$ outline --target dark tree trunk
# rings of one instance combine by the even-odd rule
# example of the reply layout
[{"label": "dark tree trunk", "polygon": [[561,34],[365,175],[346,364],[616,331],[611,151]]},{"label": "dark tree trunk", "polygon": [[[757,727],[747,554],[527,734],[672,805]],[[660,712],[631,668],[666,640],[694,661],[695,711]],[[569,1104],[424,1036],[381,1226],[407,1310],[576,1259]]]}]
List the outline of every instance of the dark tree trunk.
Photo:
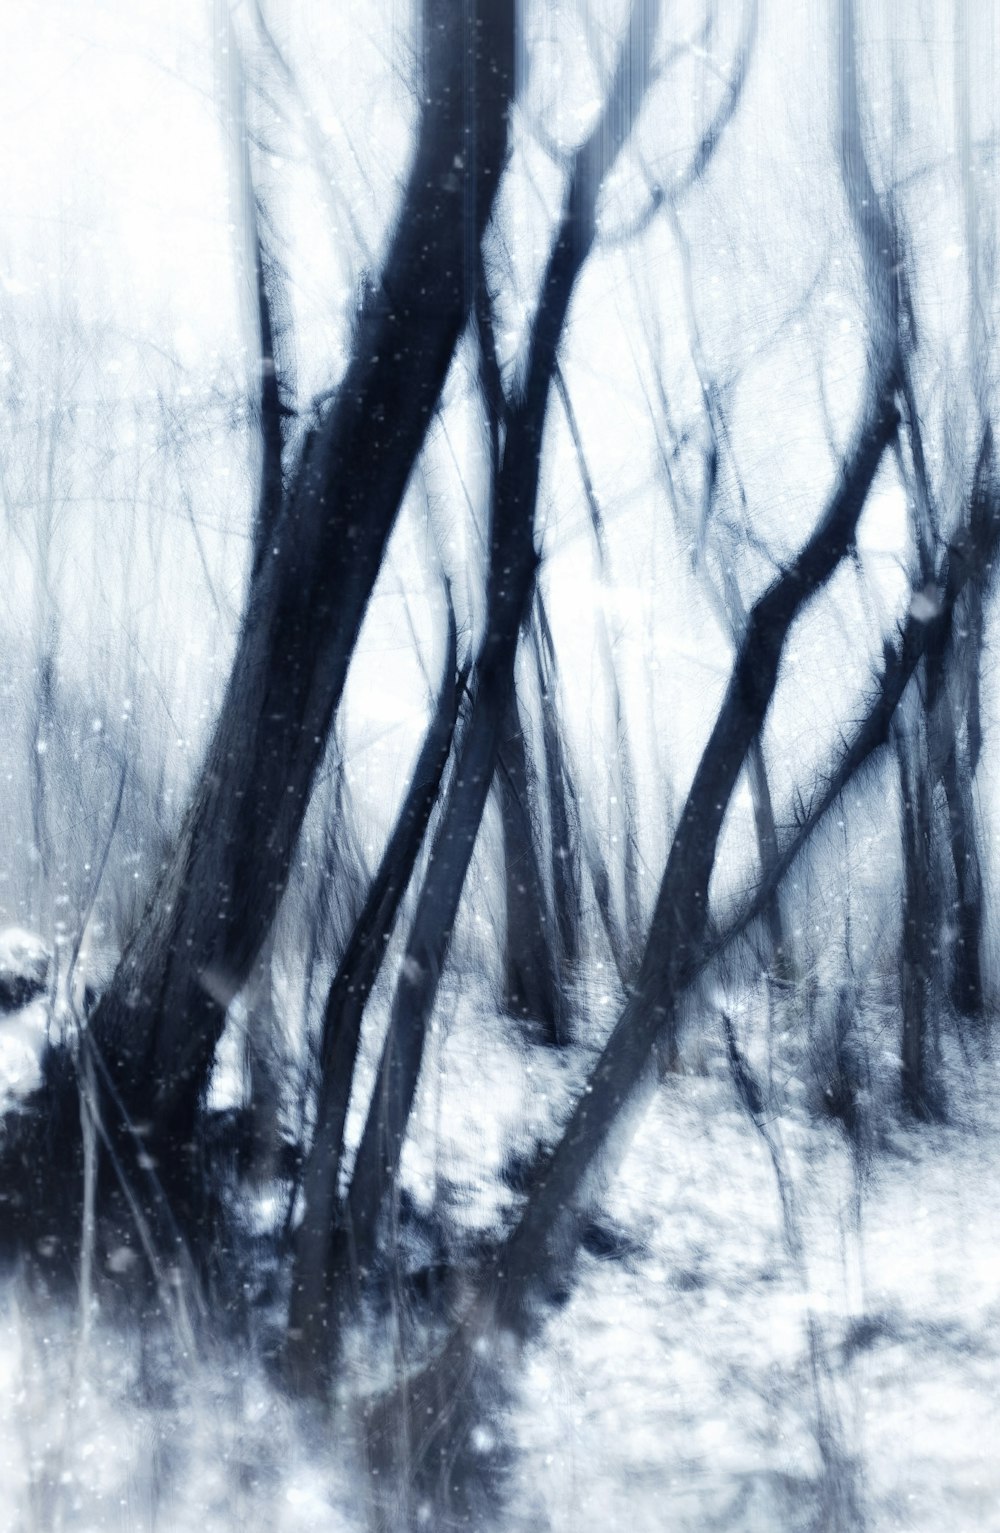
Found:
[{"label": "dark tree trunk", "polygon": [[530,809],[527,753],[514,692],[508,699],[506,722],[500,746],[496,778],[501,817],[505,891],[504,1004],[513,1015],[539,1022],[550,1042],[561,1042],[563,1008],[545,889],[539,865]]},{"label": "dark tree trunk", "polygon": [[544,761],[553,900],[560,965],[571,966],[578,961],[580,940],[581,886],[577,806],[570,781],[559,721],[555,682],[556,670],[554,646],[541,595],[537,593],[530,633],[541,706],[542,744]]},{"label": "dark tree trunk", "polygon": [[627,43],[620,53],[610,94],[596,128],[574,158],[564,206],[540,289],[523,389],[508,410],[502,466],[494,488],[486,633],[476,667],[473,707],[434,843],[393,1005],[380,1071],[351,1180],[342,1269],[366,1270],[373,1262],[379,1216],[395,1183],[406,1128],[416,1091],[426,1036],[471,855],[496,765],[503,723],[510,698],[519,634],[530,608],[536,571],[534,525],[544,427],[557,355],[576,281],[595,240],[597,199],[603,179],[629,137],[645,93],[659,12],[658,0],[637,0],[631,15]]},{"label": "dark tree trunk", "polygon": [[246,1028],[244,1058],[248,1097],[246,1112],[245,1172],[262,1182],[274,1175],[279,1147],[279,1125],[281,1105],[281,1083],[285,1061],[280,1058],[273,1000],[273,976],[274,931],[273,927],[254,965],[250,981],[245,988]]},{"label": "dark tree trunk", "polygon": [[[973,789],[981,744],[979,684],[983,642],[982,611],[983,589],[989,573],[984,569],[976,571],[962,590],[953,624],[935,631],[924,666],[926,768],[933,783],[940,785],[945,813],[940,840],[950,848],[955,896],[951,922],[940,921],[941,996],[948,990],[957,1012],[972,1017],[982,1012],[982,879]],[[911,390],[905,391],[916,486],[918,554],[925,595],[934,599],[947,576],[936,565],[937,519],[934,515],[920,427]],[[944,899],[943,885],[937,899]]]},{"label": "dark tree trunk", "polygon": [[931,780],[928,766],[923,716],[910,725],[898,725],[896,739],[901,805],[903,884],[900,963],[901,1045],[900,1097],[905,1110],[916,1118],[929,1119],[935,1115],[936,1083],[932,1080],[930,1031],[934,998],[935,957],[941,937],[940,886],[933,857]]},{"label": "dark tree trunk", "polygon": [[907,689],[926,657],[947,648],[966,592],[982,571],[992,569],[1000,558],[1000,492],[996,483],[991,430],[985,429],[972,486],[969,517],[948,553],[947,571],[939,612],[929,621],[911,610],[896,646],[886,644],[884,665],[866,712],[823,780],[823,785],[801,821],[774,860],[768,862],[757,890],[727,923],[725,934],[708,945],[690,978],[759,920],[815,829],[849,785],[880,750],[889,743],[894,718]]},{"label": "dark tree trunk", "polygon": [[[505,930],[503,960],[504,1005],[513,1014],[539,1022],[552,1042],[560,1040],[562,1001],[553,950],[552,932],[530,810],[527,751],[515,693],[511,692],[498,757],[496,784],[501,823],[505,908]],[[479,358],[479,381],[489,440],[491,500],[495,496],[502,472],[505,436],[510,417],[496,346],[491,298],[482,259],[479,266],[475,308]]]},{"label": "dark tree trunk", "polygon": [[288,1335],[288,1360],[300,1386],[314,1389],[323,1383],[326,1352],[323,1333],[327,1307],[332,1300],[331,1245],[339,1200],[339,1182],[346,1124],[366,1002],[375,983],[439,793],[454,734],[465,678],[456,674],[456,632],[452,616],[442,687],[437,706],[396,822],[361,913],[343,953],[327,997],[321,1038],[320,1077],[315,1130],[303,1173],[304,1212],[295,1235]]},{"label": "dark tree trunk", "polygon": [[542,725],[546,775],[553,892],[560,962],[568,967],[576,964],[580,955],[580,918],[582,894],[576,816],[559,727],[554,693],[550,684],[542,694]]},{"label": "dark tree trunk", "polygon": [[[758,739],[753,744],[747,758],[747,772],[762,869],[772,863],[778,854],[778,841],[772,800],[762,744]],[[782,911],[780,891],[776,890],[764,913],[772,953],[771,972],[773,978],[780,981],[788,978],[793,969],[792,956],[788,948]]]},{"label": "dark tree trunk", "polygon": [[259,388],[257,408],[261,458],[259,469],[258,507],[255,520],[252,560],[252,578],[258,578],[262,567],[269,555],[273,557],[274,535],[280,519],[284,485],[284,462],[286,427],[289,411],[282,397],[281,382],[283,371],[278,364],[274,311],[274,293],[280,288],[275,267],[265,256],[260,233],[261,212],[254,197],[253,202],[252,248],[254,260],[259,340]]},{"label": "dark tree trunk", "polygon": [[[985,1000],[982,967],[983,898],[981,862],[974,801],[974,786],[982,749],[981,682],[986,597],[994,582],[995,560],[984,558],[974,568],[959,605],[957,628],[962,640],[956,652],[951,681],[960,702],[965,741],[955,738],[956,760],[945,763],[944,784],[948,802],[950,839],[956,875],[957,905],[957,932],[952,955],[951,994],[956,1010],[968,1016],[982,1015]],[[983,258],[982,211],[974,164],[971,128],[969,6],[960,5],[954,98],[956,111],[956,145],[963,198],[969,302],[968,336],[974,396],[984,441],[989,435],[991,399],[987,381],[992,374],[991,337],[983,288],[993,273]]]},{"label": "dark tree trunk", "polygon": [[982,876],[973,791],[973,779],[968,755],[956,746],[947,755],[942,778],[947,802],[949,836],[956,881],[956,928],[951,951],[951,998],[957,1012],[971,1018],[982,1016],[984,998],[981,955],[983,920]]},{"label": "dark tree trunk", "polygon": [[983,879],[974,789],[982,742],[980,695],[980,673],[984,640],[983,603],[989,565],[977,569],[965,589],[941,659],[941,677],[937,705],[928,711],[928,726],[935,738],[939,773],[947,810],[947,836],[955,878],[954,929],[949,951],[951,1000],[959,1014],[972,1018],[982,1015],[984,1001],[982,967]]},{"label": "dark tree trunk", "polygon": [[[752,742],[747,759],[747,777],[762,869],[773,862],[778,853],[778,840],[772,799],[762,739],[758,738]],[[792,959],[788,948],[782,911],[780,891],[776,890],[764,913],[764,921],[770,941],[772,957],[770,971],[775,979],[783,980],[792,973]],[[725,599],[718,604],[738,632],[742,632],[746,623],[746,611],[737,582],[731,571],[726,570],[723,576]]]},{"label": "dark tree trunk", "polygon": [[469,313],[475,274],[465,266],[488,221],[507,146],[506,122],[513,75],[514,6],[506,0],[478,7],[428,0],[424,7],[425,103],[415,155],[378,291],[366,305],[351,362],[332,402],[323,409],[304,446],[249,600],[225,699],[171,864],[91,1024],[91,1035],[127,1108],[153,1122],[155,1135],[184,1141],[209,1071],[229,1000],[242,985],[274,915],[367,603],[413,466]]}]

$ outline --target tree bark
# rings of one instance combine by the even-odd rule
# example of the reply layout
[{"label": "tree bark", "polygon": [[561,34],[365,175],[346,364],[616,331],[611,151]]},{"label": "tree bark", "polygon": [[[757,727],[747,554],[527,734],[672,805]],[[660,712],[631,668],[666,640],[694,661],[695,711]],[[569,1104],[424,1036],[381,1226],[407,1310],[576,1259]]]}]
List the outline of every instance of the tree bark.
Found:
[{"label": "tree bark", "polygon": [[496,778],[501,817],[506,916],[504,954],[504,1004],[511,1014],[540,1023],[549,1042],[558,1043],[561,1037],[562,1001],[545,890],[538,859],[530,809],[527,753],[514,690],[508,698],[506,721],[499,752]]},{"label": "tree bark", "polygon": [[931,779],[928,769],[924,721],[921,716],[908,725],[898,724],[896,733],[901,809],[903,880],[901,920],[900,967],[901,1040],[900,1045],[900,1095],[903,1108],[914,1117],[927,1120],[935,1116],[936,1086],[931,1077],[930,1030],[934,997],[935,957],[942,934],[935,916],[940,894],[933,856]]},{"label": "tree bark", "polygon": [[974,776],[969,752],[956,740],[946,756],[942,778],[947,803],[949,839],[956,880],[956,927],[951,947],[950,993],[953,1005],[960,1014],[973,1019],[982,1015],[984,999],[981,953],[983,921],[982,875],[973,791]]},{"label": "tree bark", "polygon": [[[530,810],[527,751],[515,692],[511,692],[495,779],[501,821],[502,853],[505,896],[505,929],[503,959],[504,1005],[513,1014],[540,1022],[551,1042],[559,1041],[562,1001],[554,957],[551,925]],[[485,410],[490,452],[490,490],[492,502],[500,478],[509,412],[496,345],[492,304],[484,264],[480,259],[475,307],[478,344],[480,392]]]}]

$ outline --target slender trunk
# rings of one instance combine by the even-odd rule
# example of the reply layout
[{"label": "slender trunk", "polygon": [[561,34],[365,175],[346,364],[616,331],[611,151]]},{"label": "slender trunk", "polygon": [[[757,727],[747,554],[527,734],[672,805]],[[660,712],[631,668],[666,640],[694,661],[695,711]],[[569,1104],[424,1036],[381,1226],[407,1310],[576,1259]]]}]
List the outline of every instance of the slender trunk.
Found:
[{"label": "slender trunk", "polygon": [[[622,895],[623,917],[614,946],[614,961],[624,983],[631,979],[637,969],[642,942],[642,915],[639,891],[637,817],[635,785],[623,708],[606,615],[597,605],[597,638],[611,694],[620,820],[622,827]],[[608,557],[605,521],[590,470],[576,414],[563,373],[557,367],[555,381],[572,440],[592,526],[597,561],[602,580],[607,579]],[[611,888],[605,862],[603,875],[592,860],[595,893],[606,932],[611,940]],[[554,648],[544,609],[539,603],[536,619],[544,641],[547,660],[554,672]]]},{"label": "slender trunk", "polygon": [[348,1201],[349,1221],[341,1271],[369,1269],[374,1257],[378,1218],[395,1176],[420,1071],[425,1038],[446,957],[464,882],[496,766],[503,717],[510,692],[518,634],[535,574],[535,551],[530,541],[521,549],[517,569],[508,558],[506,583],[493,614],[501,620],[493,625],[475,668],[473,704],[436,831],[396,989],[376,1085],[354,1167]]},{"label": "slender trunk", "polygon": [[[515,694],[511,694],[499,753],[496,785],[501,821],[503,870],[505,891],[504,1004],[511,1013],[540,1022],[552,1043],[560,1040],[562,1002],[543,878],[535,844],[528,790],[528,758]],[[479,383],[488,432],[491,502],[495,495],[502,471],[504,440],[510,417],[496,345],[492,305],[483,260],[479,264],[475,308],[479,363]]]},{"label": "slender trunk", "polygon": [[957,1012],[970,1018],[981,1016],[983,1008],[983,985],[981,955],[983,920],[982,876],[973,792],[973,780],[969,756],[956,744],[946,757],[942,778],[947,802],[949,838],[956,879],[956,928],[951,951],[951,997]]},{"label": "slender trunk", "polygon": [[497,784],[501,818],[506,905],[504,960],[504,1000],[507,1011],[540,1023],[550,1042],[561,1041],[562,1003],[558,974],[555,965],[551,926],[530,813],[527,752],[514,693],[508,699],[506,721],[498,757]]},{"label": "slender trunk", "polygon": [[[778,853],[778,842],[773,805],[762,744],[756,739],[749,752],[747,759],[747,774],[762,869],[773,862]],[[770,969],[773,979],[785,980],[792,971],[792,956],[788,948],[782,911],[780,891],[776,890],[764,913],[772,954]]]},{"label": "slender trunk", "polygon": [[575,822],[564,754],[560,737],[553,692],[548,688],[542,696],[542,724],[546,774],[551,860],[551,873],[560,965],[572,966],[577,963],[580,955],[580,922],[581,888],[578,841],[574,828]]},{"label": "slender trunk", "polygon": [[579,960],[581,889],[577,804],[570,780],[558,715],[554,650],[542,599],[538,592],[535,607],[535,619],[530,626],[531,644],[540,699],[542,720],[542,745],[544,758],[552,889],[560,965],[572,966]]},{"label": "slender trunk", "polygon": [[970,1018],[982,1016],[984,1001],[982,949],[984,919],[982,863],[974,791],[982,744],[980,683],[984,641],[984,603],[993,568],[988,561],[975,569],[959,604],[958,620],[953,626],[944,653],[944,682],[939,713],[943,713],[948,735],[941,743],[940,776],[947,807],[947,833],[955,877],[956,899],[954,936],[950,954],[950,994],[957,1012]]},{"label": "slender trunk", "polygon": [[262,566],[270,554],[273,558],[273,538],[280,519],[283,491],[283,471],[285,440],[286,410],[281,395],[272,295],[278,286],[273,264],[266,262],[260,235],[260,209],[253,198],[252,216],[253,251],[259,337],[259,387],[257,409],[261,454],[257,508],[253,531],[252,576],[258,579]]},{"label": "slender trunk", "polygon": [[37,666],[37,677],[35,685],[31,774],[32,794],[32,831],[37,891],[30,918],[34,925],[46,925],[50,917],[45,904],[51,897],[51,887],[53,856],[48,795],[48,752],[55,715],[54,700],[54,644],[50,629],[46,625],[42,647]]},{"label": "slender trunk", "polygon": [[914,1117],[925,1119],[933,1117],[936,1087],[930,1076],[930,1032],[935,960],[941,927],[936,919],[937,881],[932,859],[932,806],[923,718],[908,726],[900,724],[895,733],[900,784],[903,878],[900,966],[901,1044],[900,1096],[904,1109]]},{"label": "slender trunk", "polygon": [[456,674],[456,632],[452,614],[443,681],[436,708],[395,825],[362,910],[342,956],[328,994],[321,1037],[320,1078],[315,1131],[303,1172],[304,1213],[295,1235],[288,1332],[288,1361],[300,1387],[314,1390],[324,1384],[327,1349],[324,1344],[325,1318],[334,1293],[331,1253],[338,1203],[344,1136],[366,1002],[376,980],[437,799],[453,739],[465,678]]},{"label": "slender trunk", "polygon": [[279,1124],[283,1067],[277,1037],[277,1021],[273,1001],[273,962],[275,935],[273,926],[257,959],[244,997],[246,1006],[245,1069],[248,1088],[246,1170],[262,1183],[274,1175],[279,1143]]},{"label": "slender trunk", "polygon": [[266,253],[263,233],[266,210],[254,187],[247,109],[247,94],[242,53],[233,24],[233,14],[228,5],[217,4],[217,19],[226,43],[220,54],[224,62],[224,116],[231,144],[234,216],[239,235],[245,242],[242,259],[251,288],[252,318],[257,363],[255,418],[260,456],[258,467],[257,499],[252,528],[251,573],[255,577],[271,549],[282,503],[287,410],[282,394],[290,392],[286,357],[279,362],[279,323],[287,308],[281,271]]},{"label": "slender trunk", "polygon": [[[779,849],[773,805],[762,740],[758,738],[752,742],[747,759],[747,777],[762,869],[773,861]],[[770,940],[772,956],[770,970],[774,978],[784,981],[791,973],[791,954],[788,950],[779,890],[774,895],[764,913],[764,920]],[[729,569],[723,571],[724,600],[718,602],[720,621],[724,614],[740,634],[745,629],[747,615],[737,581]]]},{"label": "slender trunk", "polygon": [[949,850],[955,891],[952,922],[940,921],[941,941],[944,946],[942,969],[946,970],[941,994],[947,989],[957,1012],[970,1018],[981,1014],[983,999],[981,960],[983,911],[982,875],[974,796],[974,780],[981,742],[979,711],[979,679],[983,638],[981,618],[985,570],[976,569],[957,602],[956,620],[928,650],[926,665],[926,762],[931,781],[941,786],[945,810],[942,840]]},{"label": "slender trunk", "polygon": [[[982,881],[973,792],[982,746],[981,689],[985,598],[992,579],[993,562],[984,560],[965,589],[961,627],[967,636],[957,661],[961,679],[959,690],[964,697],[965,759],[955,763],[957,781],[950,792],[946,781],[952,847],[958,887],[958,930],[952,979],[952,996],[958,1011],[981,1015],[984,1000],[981,961],[983,920]],[[959,0],[957,15],[956,77],[955,81],[956,137],[965,216],[965,238],[969,291],[969,342],[974,392],[981,429],[987,430],[990,418],[990,332],[983,286],[992,276],[995,260],[995,235],[981,232],[980,192],[972,144],[970,97],[971,48],[969,0]]]},{"label": "slender trunk", "polygon": [[614,720],[617,778],[618,821],[621,827],[622,853],[623,920],[626,943],[626,962],[628,973],[634,976],[641,960],[644,932],[644,924],[640,888],[637,797],[626,725],[617,678],[613,677]]}]

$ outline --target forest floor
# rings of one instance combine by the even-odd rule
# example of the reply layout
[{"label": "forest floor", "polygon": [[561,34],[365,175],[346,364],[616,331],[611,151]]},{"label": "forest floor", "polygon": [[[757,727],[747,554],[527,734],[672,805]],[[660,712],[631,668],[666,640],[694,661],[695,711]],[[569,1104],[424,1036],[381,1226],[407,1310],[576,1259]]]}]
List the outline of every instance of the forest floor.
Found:
[{"label": "forest floor", "polygon": [[[525,1358],[509,1425],[515,1442],[502,1533],[641,1533],[866,1528],[875,1533],[991,1533],[1000,1523],[1000,1290],[1000,1114],[988,1103],[996,1065],[979,1063],[977,1091],[953,1089],[948,1123],[893,1130],[884,1146],[860,1166],[837,1124],[807,1114],[796,1081],[787,1075],[758,1126],[739,1103],[721,1042],[708,1030],[684,1072],[666,1075],[606,1193],[604,1231],[581,1257],[575,1287]],[[343,1451],[270,1384],[263,1369],[191,1319],[161,1338],[115,1326],[98,1312],[39,1305],[15,1278],[0,1296],[0,1523],[12,1533],[222,1533],[266,1527],[277,1533],[360,1533],[366,1522],[366,1496]],[[561,1111],[587,1062],[587,1050],[552,1051],[513,1042],[503,1025],[459,1012],[435,1037],[406,1173],[417,1203],[445,1197],[452,1216],[480,1229],[496,1224],[506,1192],[499,1170]],[[482,1423],[484,1452],[497,1423]],[[373,1351],[371,1377],[385,1364]]]}]

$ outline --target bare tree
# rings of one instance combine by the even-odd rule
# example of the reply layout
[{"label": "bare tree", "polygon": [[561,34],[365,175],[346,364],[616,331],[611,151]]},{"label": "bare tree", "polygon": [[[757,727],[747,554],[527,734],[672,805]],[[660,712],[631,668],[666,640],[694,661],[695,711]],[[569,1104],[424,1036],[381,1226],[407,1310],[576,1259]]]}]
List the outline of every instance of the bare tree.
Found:
[{"label": "bare tree", "polygon": [[227,1000],[240,988],[270,925],[373,582],[415,459],[469,312],[474,281],[463,263],[486,223],[502,165],[512,63],[513,23],[507,7],[469,15],[431,4],[424,17],[424,110],[414,160],[379,285],[361,316],[353,357],[345,376],[304,440],[272,529],[271,553],[253,580],[233,671],[197,788],[168,870],[89,1031],[129,1111],[167,1134],[191,1122],[222,1028]]}]

